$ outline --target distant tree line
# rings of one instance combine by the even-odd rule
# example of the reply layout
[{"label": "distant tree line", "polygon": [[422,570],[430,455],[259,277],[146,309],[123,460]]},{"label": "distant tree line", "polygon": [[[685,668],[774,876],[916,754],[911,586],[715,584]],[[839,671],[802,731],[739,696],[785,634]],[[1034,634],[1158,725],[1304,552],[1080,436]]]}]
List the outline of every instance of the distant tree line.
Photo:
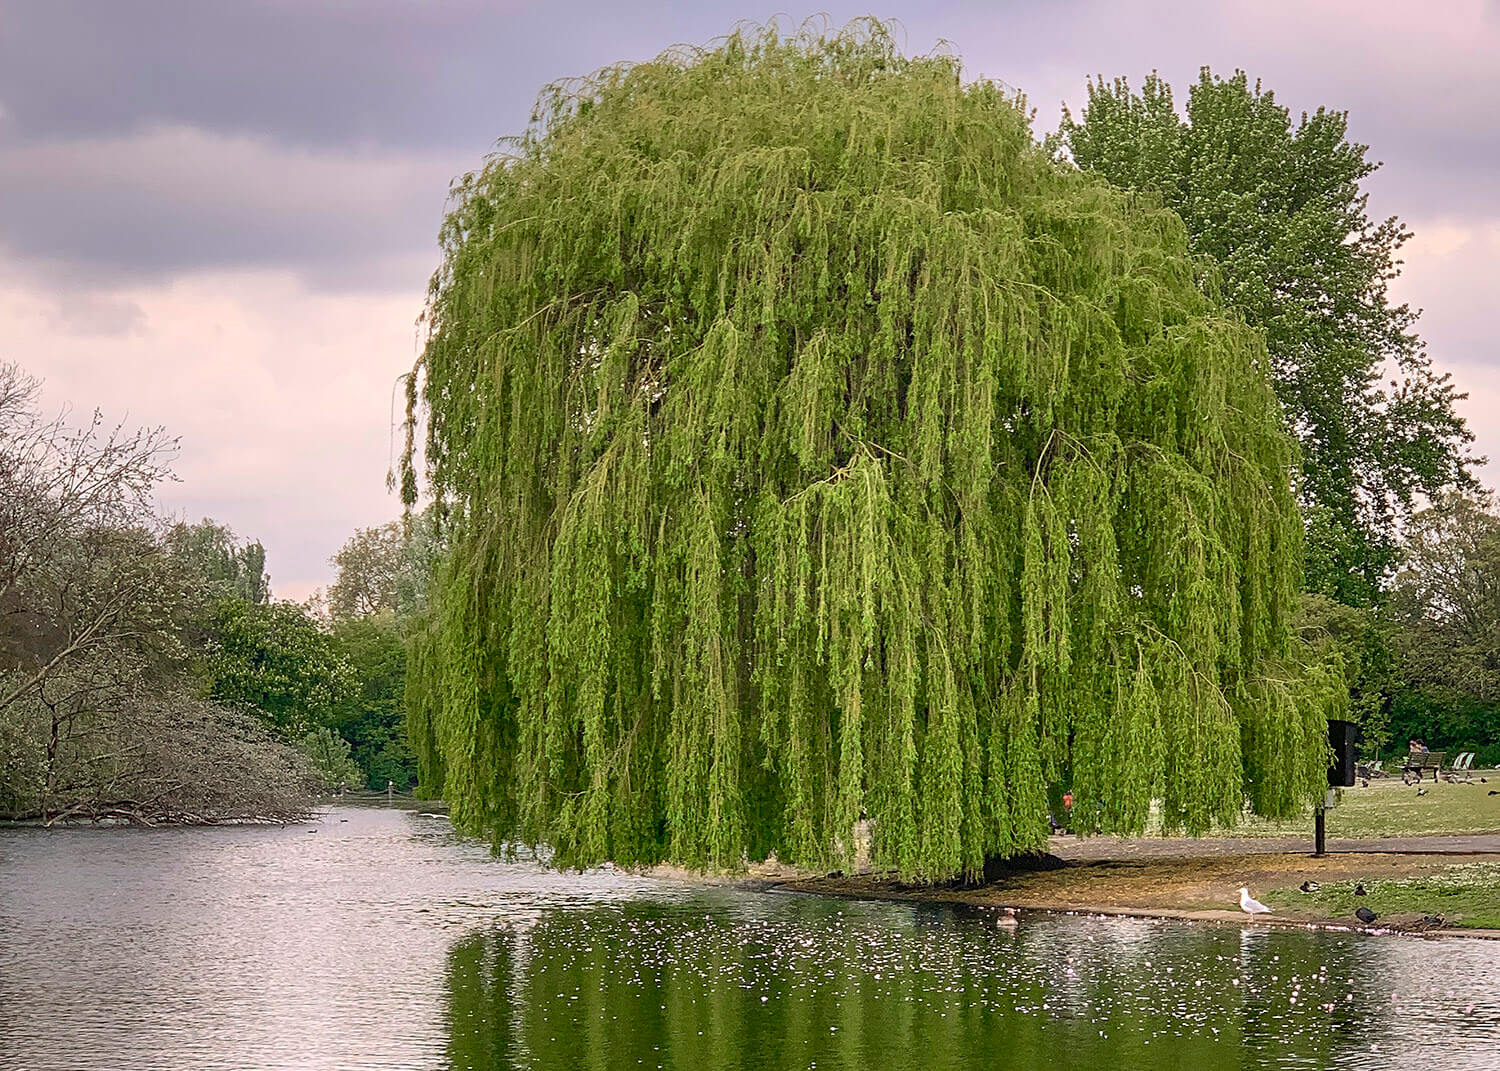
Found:
[{"label": "distant tree line", "polygon": [[1456,492],[1440,496],[1410,517],[1395,576],[1386,599],[1374,608],[1356,609],[1311,601],[1308,624],[1324,628],[1344,646],[1355,705],[1361,712],[1368,752],[1403,753],[1411,737],[1448,752],[1474,751],[1479,765],[1500,766],[1500,516],[1492,494]]},{"label": "distant tree line", "polygon": [[296,742],[325,785],[335,789],[411,789],[416,782],[416,761],[407,739],[404,702],[407,622],[420,603],[430,552],[430,524],[421,516],[404,526],[394,522],[357,531],[332,559],[338,576],[327,592],[303,604],[269,600],[269,582],[252,580],[265,554],[258,543],[238,544],[232,532],[210,520],[172,527],[167,539],[210,575],[215,595],[186,630],[200,654],[198,669],[204,694],[213,701],[254,715],[280,738]]},{"label": "distant tree line", "polygon": [[162,430],[108,427],[96,413],[82,429],[40,412],[38,383],[15,364],[0,365],[0,817],[43,820],[118,819],[147,824],[293,818],[305,813],[319,791],[412,786],[416,765],[406,739],[403,701],[405,662],[402,616],[420,604],[426,563],[423,520],[358,531],[334,559],[340,573],[324,605],[272,601],[264,547],[207,518],[192,524],[158,517],[152,493],[169,475],[176,444]]}]

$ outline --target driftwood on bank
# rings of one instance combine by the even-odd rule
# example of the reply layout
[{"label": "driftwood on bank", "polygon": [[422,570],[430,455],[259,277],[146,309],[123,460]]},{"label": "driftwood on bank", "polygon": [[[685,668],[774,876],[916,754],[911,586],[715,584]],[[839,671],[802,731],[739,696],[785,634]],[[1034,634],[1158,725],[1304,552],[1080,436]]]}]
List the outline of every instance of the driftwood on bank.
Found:
[{"label": "driftwood on bank", "polygon": [[119,801],[103,804],[76,804],[56,811],[0,814],[0,821],[39,824],[48,828],[82,823],[97,824],[123,824],[146,828],[182,826],[253,825],[282,825],[309,820],[315,813],[311,808],[302,806],[271,810],[196,811],[144,807],[132,801]]}]

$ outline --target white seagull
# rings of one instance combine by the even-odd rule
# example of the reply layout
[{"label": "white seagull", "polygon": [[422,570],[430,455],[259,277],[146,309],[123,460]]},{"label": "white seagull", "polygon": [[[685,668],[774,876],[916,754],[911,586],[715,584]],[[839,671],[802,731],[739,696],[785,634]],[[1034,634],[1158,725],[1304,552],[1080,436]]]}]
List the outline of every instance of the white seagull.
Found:
[{"label": "white seagull", "polygon": [[1251,897],[1246,887],[1240,887],[1240,905],[1243,911],[1250,914],[1271,913],[1271,909],[1267,906]]}]

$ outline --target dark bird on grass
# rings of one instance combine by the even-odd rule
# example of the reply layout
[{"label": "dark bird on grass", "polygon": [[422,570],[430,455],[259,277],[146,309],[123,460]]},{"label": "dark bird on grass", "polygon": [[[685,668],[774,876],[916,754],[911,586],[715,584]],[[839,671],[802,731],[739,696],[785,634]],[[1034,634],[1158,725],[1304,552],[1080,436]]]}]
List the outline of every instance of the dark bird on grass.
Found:
[{"label": "dark bird on grass", "polygon": [[1358,907],[1355,912],[1356,917],[1362,922],[1366,924],[1372,923],[1378,918],[1377,914],[1368,908],[1364,907]]},{"label": "dark bird on grass", "polygon": [[1304,893],[1312,893],[1317,891],[1320,887],[1318,883],[1310,880],[1305,880],[1299,887],[1300,891]]},{"label": "dark bird on grass", "polygon": [[1366,779],[1362,779],[1360,783],[1362,788],[1369,788],[1369,781]]},{"label": "dark bird on grass", "polygon": [[1500,795],[1500,791],[1494,790],[1490,790],[1486,795],[1491,796]]},{"label": "dark bird on grass", "polygon": [[1430,914],[1424,916],[1422,920],[1422,925],[1434,928],[1444,926],[1444,916],[1439,914],[1437,915]]},{"label": "dark bird on grass", "polygon": [[1363,896],[1367,895],[1366,890],[1362,883],[1356,883],[1353,891],[1353,895],[1358,896]]},{"label": "dark bird on grass", "polygon": [[1428,790],[1423,788],[1418,788],[1416,795],[1419,797],[1423,796],[1427,794]]}]

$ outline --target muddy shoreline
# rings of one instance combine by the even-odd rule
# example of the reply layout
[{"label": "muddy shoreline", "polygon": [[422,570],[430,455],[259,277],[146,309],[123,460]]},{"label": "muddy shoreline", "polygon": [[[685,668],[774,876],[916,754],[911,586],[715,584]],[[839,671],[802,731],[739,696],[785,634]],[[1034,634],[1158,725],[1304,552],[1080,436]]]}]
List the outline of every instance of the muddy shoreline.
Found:
[{"label": "muddy shoreline", "polygon": [[1459,860],[1500,863],[1500,853],[1454,846],[1455,850],[1342,851],[1315,858],[1306,853],[1267,851],[1184,855],[1152,854],[1131,858],[1064,858],[1052,869],[1012,874],[978,887],[911,885],[878,874],[755,878],[746,883],[769,892],[818,895],[850,899],[937,903],[982,909],[1010,909],[1022,915],[1034,911],[1289,928],[1338,930],[1383,935],[1500,939],[1500,930],[1424,925],[1422,913],[1391,913],[1366,926],[1353,917],[1331,917],[1312,905],[1276,904],[1273,914],[1252,917],[1237,909],[1238,890],[1243,884],[1255,891],[1295,888],[1302,882],[1372,881],[1418,878],[1439,872]]}]

